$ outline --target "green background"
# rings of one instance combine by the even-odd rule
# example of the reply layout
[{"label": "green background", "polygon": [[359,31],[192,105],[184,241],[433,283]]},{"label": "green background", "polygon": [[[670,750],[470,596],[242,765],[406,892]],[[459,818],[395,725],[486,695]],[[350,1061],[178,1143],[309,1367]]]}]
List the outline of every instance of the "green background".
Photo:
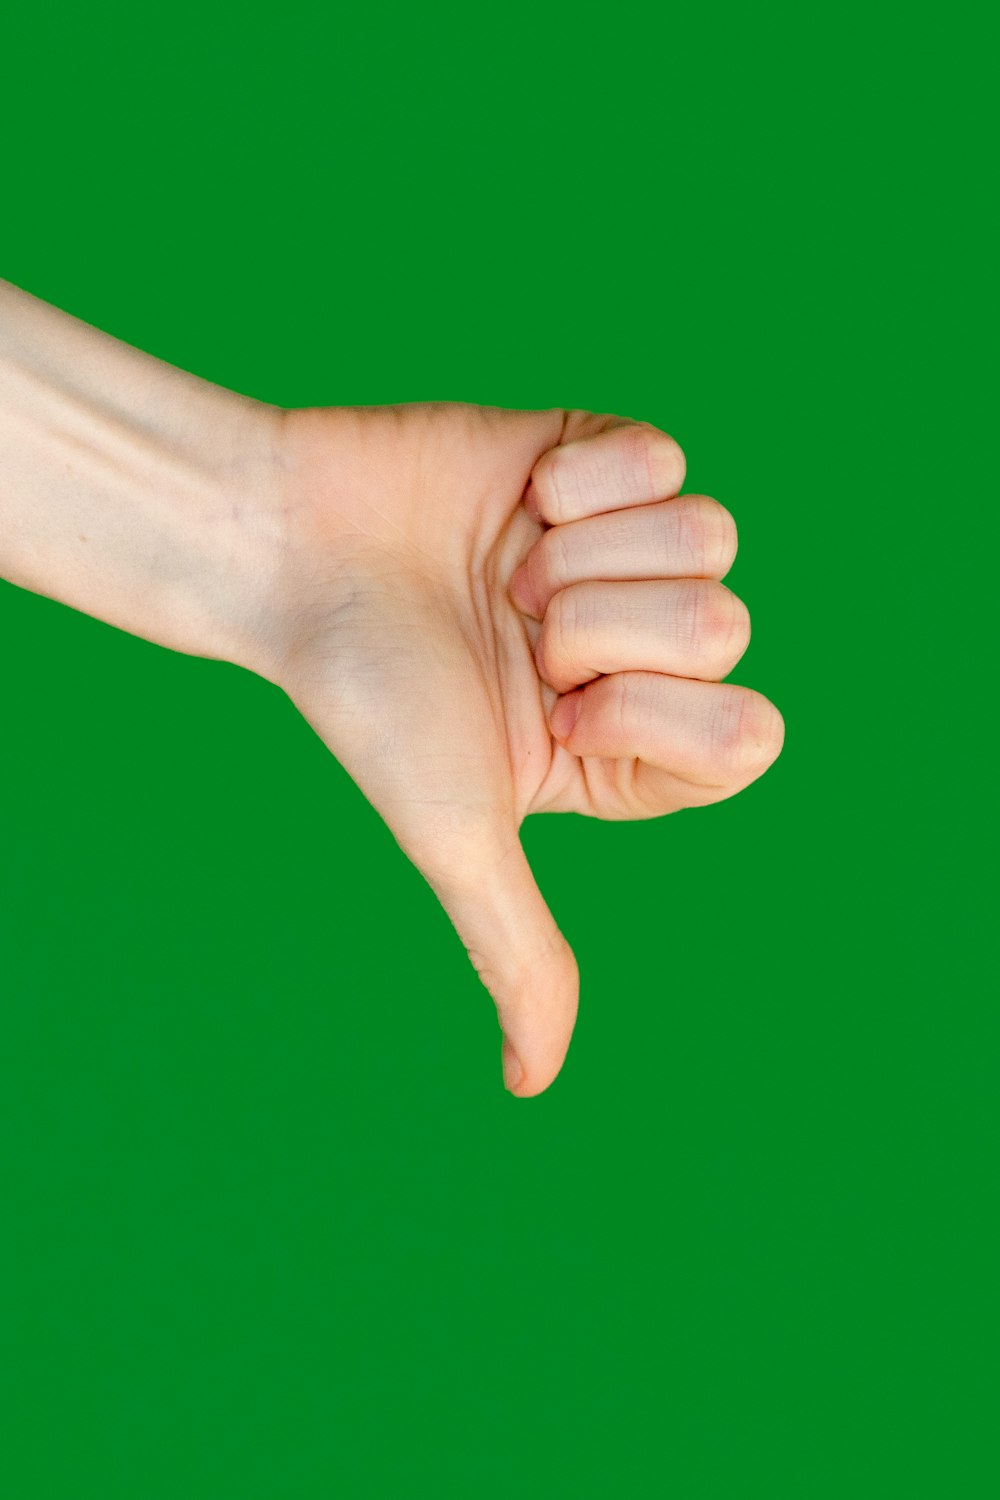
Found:
[{"label": "green background", "polygon": [[38,597],[0,584],[3,698],[0,851],[0,1488],[14,1500],[451,1496],[978,1497],[997,1492],[997,1016],[985,943],[994,749],[990,515],[997,471],[987,379],[986,55],[965,11],[865,6],[728,13],[692,5],[586,14],[567,7],[428,15],[421,7],[277,12],[257,23],[235,8],[57,12],[33,6],[6,20],[0,94],[2,276],[111,333],[210,380],[282,405],[455,399],[526,408],[576,406],[645,418],[673,432],[689,454],[688,488],[716,495],[738,518],[742,550],[728,583],[751,607],[755,638],[733,676],[772,697],[787,720],[785,752],[765,777],[730,802],[633,825],[537,816],[522,831],[539,880],[582,965],[581,1017],[563,1074],[527,1103],[503,1092],[496,1016],[433,894],[282,692],[235,666],[175,655]]}]

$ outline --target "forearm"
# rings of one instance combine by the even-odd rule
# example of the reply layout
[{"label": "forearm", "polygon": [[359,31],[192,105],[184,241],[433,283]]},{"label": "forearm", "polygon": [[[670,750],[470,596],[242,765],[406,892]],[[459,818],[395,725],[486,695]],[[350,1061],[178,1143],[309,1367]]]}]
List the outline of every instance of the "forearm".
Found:
[{"label": "forearm", "polygon": [[285,519],[281,490],[281,410],[237,395],[131,347],[0,280],[0,577],[178,651],[235,661],[267,672],[269,623],[272,618]]}]

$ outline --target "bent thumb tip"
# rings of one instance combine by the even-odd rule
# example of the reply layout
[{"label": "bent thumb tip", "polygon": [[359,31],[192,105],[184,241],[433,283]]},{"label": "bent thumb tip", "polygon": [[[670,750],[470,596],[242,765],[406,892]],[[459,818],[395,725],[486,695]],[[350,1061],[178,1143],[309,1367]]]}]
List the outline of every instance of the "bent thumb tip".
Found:
[{"label": "bent thumb tip", "polygon": [[502,1046],[502,1067],[504,1086],[509,1092],[516,1093],[524,1077],[524,1070],[519,1058],[508,1037],[504,1036]]},{"label": "bent thumb tip", "polygon": [[562,1067],[576,1019],[579,987],[577,960],[538,889],[520,842],[514,839],[484,860],[479,849],[474,858],[454,862],[462,876],[436,882],[434,886],[483,984],[493,1000],[504,1039],[502,1058],[505,1086],[520,1098],[538,1094],[548,1087]]},{"label": "bent thumb tip", "polygon": [[579,978],[575,956],[561,935],[552,952],[530,963],[521,985],[502,996],[495,995],[500,1023],[503,1029],[502,1063],[504,1086],[518,1097],[532,1097],[547,1090],[563,1068],[578,1014]]}]

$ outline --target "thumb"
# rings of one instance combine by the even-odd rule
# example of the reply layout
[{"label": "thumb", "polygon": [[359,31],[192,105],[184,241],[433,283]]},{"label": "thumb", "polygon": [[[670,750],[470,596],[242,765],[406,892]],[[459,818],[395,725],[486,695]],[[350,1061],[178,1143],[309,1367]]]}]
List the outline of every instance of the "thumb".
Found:
[{"label": "thumb", "polygon": [[464,873],[431,882],[481,979],[494,1000],[504,1037],[502,1052],[505,1087],[521,1098],[544,1092],[562,1067],[577,1016],[579,984],[576,960],[539,891],[519,839],[515,836],[503,856],[485,866],[478,849],[468,860],[452,865]]}]

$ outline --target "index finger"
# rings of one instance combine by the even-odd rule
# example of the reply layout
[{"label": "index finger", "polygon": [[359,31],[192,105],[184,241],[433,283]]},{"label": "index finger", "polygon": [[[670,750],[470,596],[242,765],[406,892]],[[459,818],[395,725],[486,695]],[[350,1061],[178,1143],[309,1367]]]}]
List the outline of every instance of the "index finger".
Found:
[{"label": "index finger", "polygon": [[549,449],[535,462],[524,504],[536,520],[555,525],[607,512],[668,499],[677,496],[685,478],[686,462],[681,448],[671,436],[647,422],[615,420],[616,425],[600,432]]}]

